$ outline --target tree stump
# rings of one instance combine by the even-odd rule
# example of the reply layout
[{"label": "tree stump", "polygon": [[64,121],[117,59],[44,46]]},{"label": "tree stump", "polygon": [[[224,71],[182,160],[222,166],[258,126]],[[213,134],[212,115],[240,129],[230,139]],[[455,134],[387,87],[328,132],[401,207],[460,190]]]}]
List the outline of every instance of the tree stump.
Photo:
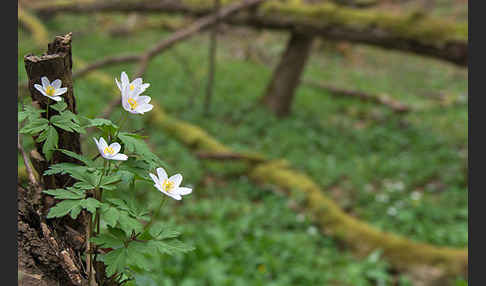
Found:
[{"label": "tree stump", "polygon": [[[27,188],[18,187],[18,230],[17,234],[19,285],[86,285],[86,275],[81,257],[84,252],[85,246],[84,236],[86,224],[86,213],[82,212],[76,220],[66,217],[59,219],[46,220],[47,211],[54,203],[54,199],[42,193],[40,189],[31,187]],[[41,56],[29,54],[24,57],[25,66],[29,81],[29,88],[33,105],[46,109],[48,98],[39,93],[34,87],[35,82],[39,85],[41,76],[47,76],[50,81],[61,78],[63,86],[69,89],[62,96],[70,111],[76,112],[75,99],[73,93],[72,78],[71,33],[63,36],[57,36],[53,42],[49,43],[47,53]],[[75,160],[59,152],[54,152],[52,160],[48,162],[42,154],[42,144],[36,143],[36,150],[32,150],[30,154],[34,167],[41,178],[40,186],[46,189],[59,188],[69,186],[76,182],[68,182],[69,176],[42,176],[43,172],[52,164],[63,162],[78,162]],[[79,134],[57,129],[59,136],[59,147],[81,154]],[[49,117],[59,113],[53,109],[49,109]]]}]

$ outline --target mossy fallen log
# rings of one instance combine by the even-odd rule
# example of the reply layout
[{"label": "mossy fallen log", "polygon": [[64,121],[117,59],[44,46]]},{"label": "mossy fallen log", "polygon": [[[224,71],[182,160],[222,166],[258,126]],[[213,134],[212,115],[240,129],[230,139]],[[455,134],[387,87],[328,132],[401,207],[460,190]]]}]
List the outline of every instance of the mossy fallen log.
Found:
[{"label": "mossy fallen log", "polygon": [[[448,61],[461,66],[467,66],[468,27],[467,23],[457,23],[452,20],[441,19],[425,15],[421,12],[409,12],[400,14],[374,9],[357,9],[341,6],[327,2],[319,2],[309,3],[303,0],[268,0],[255,9],[224,20],[226,23],[268,29],[295,31],[313,36],[321,36],[331,40],[343,40],[358,43],[367,44],[389,49],[411,52]],[[31,8],[38,13],[50,14],[57,13],[82,13],[103,12],[128,13],[132,12],[147,13],[171,13],[184,14],[190,16],[202,16],[212,13],[212,0],[184,0],[182,1],[128,1],[104,2],[89,4],[48,4],[36,5]],[[224,0],[223,6],[237,0]]]},{"label": "mossy fallen log", "polygon": [[[467,248],[458,248],[440,247],[424,243],[415,242],[402,236],[382,231],[345,213],[337,204],[327,197],[321,189],[307,176],[297,171],[291,169],[288,162],[281,160],[256,164],[252,164],[248,170],[249,177],[255,181],[272,184],[287,190],[294,190],[305,197],[305,210],[312,214],[316,221],[325,232],[344,242],[359,253],[365,254],[377,249],[382,249],[384,257],[396,267],[400,269],[411,269],[425,265],[440,268],[444,275],[467,275],[468,257]],[[154,124],[162,128],[165,132],[185,145],[193,151],[198,152],[202,151],[225,154],[233,151],[216,140],[200,128],[167,115],[160,106],[156,105],[148,118]],[[294,193],[288,192],[289,196]]]}]

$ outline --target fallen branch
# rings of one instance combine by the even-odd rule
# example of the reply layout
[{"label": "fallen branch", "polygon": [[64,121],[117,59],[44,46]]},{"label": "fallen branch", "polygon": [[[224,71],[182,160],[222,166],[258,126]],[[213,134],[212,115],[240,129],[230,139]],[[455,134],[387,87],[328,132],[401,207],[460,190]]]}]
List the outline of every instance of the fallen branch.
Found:
[{"label": "fallen branch", "polygon": [[252,163],[260,163],[268,161],[262,156],[258,154],[253,154],[231,153],[218,153],[200,152],[196,152],[195,155],[200,159],[204,159],[222,161],[246,161]]},{"label": "fallen branch", "polygon": [[303,80],[302,83],[309,86],[327,91],[334,95],[345,96],[356,98],[360,99],[360,100],[372,102],[386,106],[390,108],[395,112],[400,113],[406,113],[411,111],[411,107],[388,97],[383,96],[375,94],[371,94],[360,91],[343,89],[330,85],[309,80]]},{"label": "fallen branch", "polygon": [[[468,28],[467,23],[457,23],[428,16],[421,12],[398,14],[370,9],[357,9],[335,5],[331,3],[295,1],[269,1],[254,11],[226,19],[225,22],[230,24],[277,30],[294,31],[312,36],[321,36],[329,40],[338,40],[371,45],[384,48],[415,53],[448,61],[464,67],[467,66],[468,34]],[[100,2],[84,5],[74,4],[56,5],[44,4],[33,9],[38,13],[88,13],[97,12],[114,13],[118,12],[129,13],[133,12],[148,13],[179,13],[197,17],[212,14],[212,1],[162,1]]]}]

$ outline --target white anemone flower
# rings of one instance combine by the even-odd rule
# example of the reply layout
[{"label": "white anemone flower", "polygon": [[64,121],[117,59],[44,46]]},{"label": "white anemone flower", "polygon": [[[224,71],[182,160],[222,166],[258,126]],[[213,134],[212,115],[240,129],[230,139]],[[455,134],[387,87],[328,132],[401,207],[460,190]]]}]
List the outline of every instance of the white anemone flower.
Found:
[{"label": "white anemone flower", "polygon": [[128,77],[126,73],[122,71],[121,76],[121,83],[115,78],[116,83],[121,92],[122,98],[122,105],[125,110],[131,113],[136,114],[142,114],[149,111],[153,109],[153,105],[149,104],[151,98],[148,96],[144,96],[140,95],[151,85],[148,83],[143,83],[142,78],[137,78],[131,82],[130,82]]},{"label": "white anemone flower", "polygon": [[121,146],[119,143],[115,142],[111,144],[108,147],[108,145],[104,139],[104,138],[100,137],[99,141],[95,138],[93,138],[97,146],[100,153],[105,159],[112,160],[120,160],[122,161],[127,160],[128,156],[124,154],[119,153]]},{"label": "white anemone flower", "polygon": [[56,79],[51,83],[46,76],[41,77],[42,86],[38,84],[34,84],[34,87],[45,96],[53,100],[57,101],[61,101],[62,99],[59,95],[63,94],[67,91],[67,87],[61,88],[62,82],[60,79]]},{"label": "white anemone flower", "polygon": [[133,91],[134,91],[137,86],[140,87],[138,95],[144,92],[150,85],[149,83],[143,83],[143,82],[142,78],[137,78],[131,82],[130,82],[126,72],[123,71],[121,74],[121,81],[120,83],[116,77],[115,79],[116,83],[119,89],[122,93],[122,95],[128,86],[128,90]]},{"label": "white anemone flower", "polygon": [[149,103],[152,97],[146,96],[142,96],[140,91],[142,87],[138,85],[131,91],[129,86],[126,86],[124,91],[122,93],[122,105],[125,110],[131,113],[136,114],[143,114],[153,109],[153,105]]},{"label": "white anemone flower", "polygon": [[172,175],[169,179],[166,171],[162,168],[158,168],[156,169],[158,177],[153,174],[149,172],[149,174],[152,179],[155,182],[154,186],[163,193],[177,200],[181,200],[183,195],[187,195],[193,192],[191,188],[184,187],[180,187],[183,178],[181,174]]}]

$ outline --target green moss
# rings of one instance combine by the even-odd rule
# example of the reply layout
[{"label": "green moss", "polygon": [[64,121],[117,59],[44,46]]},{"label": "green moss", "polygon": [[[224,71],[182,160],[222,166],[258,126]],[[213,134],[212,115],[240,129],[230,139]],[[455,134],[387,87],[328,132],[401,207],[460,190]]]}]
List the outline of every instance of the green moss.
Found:
[{"label": "green moss", "polygon": [[364,10],[341,7],[330,3],[318,4],[305,4],[298,0],[294,0],[284,2],[270,1],[263,4],[260,10],[261,15],[272,17],[284,18],[288,21],[292,21],[297,24],[310,25],[314,27],[321,28],[331,27],[338,28],[349,28],[361,30],[374,29],[380,29],[394,37],[410,39],[425,43],[434,44],[440,44],[450,41],[467,41],[467,23],[457,23],[429,17],[416,13],[411,13],[402,15],[387,13],[375,10]]}]

